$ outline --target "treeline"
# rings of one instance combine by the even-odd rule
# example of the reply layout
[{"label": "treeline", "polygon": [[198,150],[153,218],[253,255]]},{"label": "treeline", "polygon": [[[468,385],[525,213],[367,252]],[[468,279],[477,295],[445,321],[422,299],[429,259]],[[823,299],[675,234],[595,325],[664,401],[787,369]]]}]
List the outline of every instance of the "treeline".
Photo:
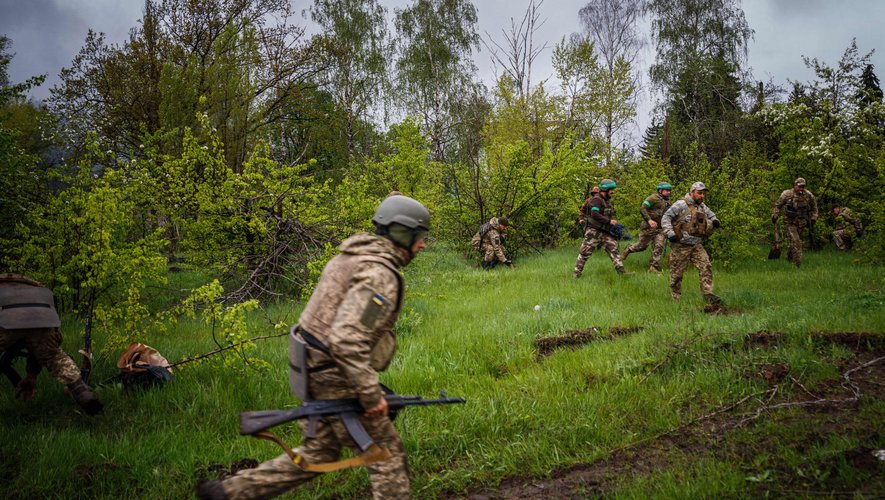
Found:
[{"label": "treeline", "polygon": [[[534,2],[496,38],[477,34],[477,8],[468,0],[416,0],[390,13],[378,0],[316,0],[304,13],[294,12],[288,0],[146,0],[142,19],[123,44],[108,45],[101,34],[91,32],[45,103],[30,102],[24,95],[41,77],[13,85],[7,76],[13,41],[0,37],[0,159],[3,205],[0,226],[2,267],[29,274],[51,286],[67,310],[94,309],[106,324],[127,332],[152,316],[143,296],[147,285],[163,280],[169,265],[182,261],[218,276],[221,282],[201,290],[200,301],[237,303],[309,290],[338,241],[357,230],[368,230],[372,210],[387,193],[395,189],[423,201],[433,211],[433,237],[464,249],[480,223],[500,214],[513,221],[511,244],[527,249],[556,246],[575,230],[576,210],[601,177],[617,179],[619,219],[638,227],[638,205],[660,180],[670,180],[678,197],[692,181],[703,180],[711,189],[707,200],[725,224],[709,245],[715,259],[725,265],[755,253],[772,228],[768,222],[772,198],[802,175],[825,213],[832,202],[846,204],[866,222],[869,236],[858,246],[871,259],[884,257],[885,109],[871,59],[852,42],[836,65],[806,58],[816,77],[810,82],[756,83],[746,71],[746,46],[752,34],[737,0],[591,0],[578,12],[584,28],[549,47],[534,36],[545,19],[543,2]],[[637,55],[646,36],[636,31],[642,18],[652,19],[649,37],[658,53],[648,77],[659,98],[652,123],[636,148],[630,137],[641,89]],[[478,81],[474,61],[483,45],[501,77],[489,87]],[[554,75],[533,75],[540,57],[552,57]],[[319,29],[307,36],[308,23]]]}]

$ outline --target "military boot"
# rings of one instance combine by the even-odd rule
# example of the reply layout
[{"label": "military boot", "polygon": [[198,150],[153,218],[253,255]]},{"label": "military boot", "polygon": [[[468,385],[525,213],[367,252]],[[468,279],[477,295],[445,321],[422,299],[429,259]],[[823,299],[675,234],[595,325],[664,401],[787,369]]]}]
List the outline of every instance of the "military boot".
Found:
[{"label": "military boot", "polygon": [[221,482],[216,480],[203,480],[198,483],[197,488],[197,498],[201,500],[225,500],[228,498]]},{"label": "military boot", "polygon": [[102,411],[103,405],[88,385],[81,379],[68,385],[67,388],[74,401],[90,416],[95,415]]},{"label": "military boot", "polygon": [[721,298],[718,296],[714,294],[710,293],[711,294],[706,294],[705,293],[704,298],[709,304],[714,305],[720,305],[721,303]]}]

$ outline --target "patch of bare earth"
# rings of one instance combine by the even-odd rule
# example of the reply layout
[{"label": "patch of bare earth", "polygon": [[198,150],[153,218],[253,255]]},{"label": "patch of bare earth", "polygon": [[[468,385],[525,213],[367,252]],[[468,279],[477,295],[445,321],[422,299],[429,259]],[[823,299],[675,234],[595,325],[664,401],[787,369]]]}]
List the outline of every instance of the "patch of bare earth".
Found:
[{"label": "patch of bare earth", "polygon": [[541,359],[552,354],[558,349],[579,347],[595,341],[604,340],[611,340],[615,338],[635,333],[643,328],[639,326],[612,326],[605,329],[598,327],[592,327],[580,330],[569,330],[562,332],[559,336],[537,338],[534,344],[538,358]]},{"label": "patch of bare earth", "polygon": [[[446,493],[441,498],[464,498],[476,500],[518,499],[569,499],[608,495],[616,492],[618,484],[631,477],[640,477],[673,467],[674,454],[681,455],[679,463],[694,459],[709,458],[739,462],[748,475],[747,496],[803,497],[823,495],[829,497],[843,496],[881,498],[885,489],[885,462],[877,458],[869,444],[881,441],[882,423],[867,419],[860,411],[865,407],[885,400],[885,333],[814,332],[815,340],[838,343],[852,349],[857,355],[840,366],[842,377],[810,388],[803,386],[786,363],[759,364],[748,375],[765,381],[768,389],[723,406],[666,432],[615,450],[598,461],[554,470],[546,477],[507,477],[495,488],[479,488],[462,493]],[[852,436],[863,444],[804,465],[804,472],[784,463],[769,463],[767,472],[753,470],[759,456],[779,457],[785,446],[802,453],[802,448],[824,443],[832,436]],[[795,435],[796,442],[783,442],[776,439],[754,439],[749,442],[737,436],[740,429],[752,429],[760,418],[775,417]],[[755,332],[745,339],[750,346],[776,347],[780,334],[771,332]],[[789,398],[782,395],[787,384],[791,384],[792,394]],[[799,410],[786,413],[777,411],[790,408]],[[843,470],[847,467],[851,469],[847,480]]]}]

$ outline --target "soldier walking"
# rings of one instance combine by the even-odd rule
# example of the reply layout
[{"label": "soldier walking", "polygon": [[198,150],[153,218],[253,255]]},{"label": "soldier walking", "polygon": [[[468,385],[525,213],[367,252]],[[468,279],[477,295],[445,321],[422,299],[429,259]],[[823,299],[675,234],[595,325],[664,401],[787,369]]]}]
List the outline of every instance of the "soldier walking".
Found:
[{"label": "soldier walking", "polygon": [[849,208],[834,204],[831,209],[835,219],[834,230],[832,234],[833,242],[840,251],[850,251],[854,238],[860,238],[863,234],[863,228],[860,220],[854,217]]},{"label": "soldier walking", "polygon": [[814,195],[806,189],[806,182],[804,178],[800,177],[795,179],[793,188],[782,192],[773,209],[771,219],[773,224],[776,224],[782,210],[789,238],[789,244],[788,259],[798,267],[802,264],[802,249],[801,230],[807,227],[811,233],[818,217],[818,210]]},{"label": "soldier walking", "polygon": [[586,225],[584,239],[580,248],[573,273],[574,278],[580,278],[587,260],[595,249],[600,247],[604,248],[618,273],[624,274],[625,270],[618,253],[618,242],[609,232],[618,222],[614,217],[614,210],[611,197],[616,187],[615,181],[608,179],[603,179],[599,186],[600,191],[586,200],[580,210],[579,224]]},{"label": "soldier walking", "polygon": [[672,205],[663,215],[661,221],[662,229],[671,243],[670,270],[670,293],[674,300],[680,299],[683,274],[689,264],[698,269],[701,292],[706,300],[713,304],[719,304],[721,299],[713,293],[713,276],[711,262],[702,242],[712,234],[715,228],[719,228],[721,224],[714,212],[703,203],[707,190],[703,182],[695,182],[686,196]]},{"label": "soldier walking", "polygon": [[[394,195],[382,201],[372,218],[377,234],[359,233],[341,243],[341,252],[326,265],[316,289],[299,318],[299,334],[308,344],[308,394],[315,400],[358,399],[365,410],[359,420],[376,445],[390,450],[393,457],[367,465],[374,499],[409,498],[410,492],[406,453],[401,439],[391,421],[378,374],[388,366],[394,353],[396,340],[392,329],[401,309],[404,285],[400,272],[425,246],[425,237],[429,227],[429,212],[420,202],[406,196]],[[278,457],[221,481],[205,481],[198,484],[197,497],[205,499],[246,499],[275,497],[312,479],[319,473],[306,471],[285,453]],[[359,448],[338,417],[326,417],[315,422],[299,421],[303,438],[301,448],[295,451],[309,464],[323,464],[337,460],[344,446],[359,452]]]},{"label": "soldier walking", "polygon": [[669,200],[673,185],[665,181],[656,185],[656,192],[646,198],[640,207],[641,214],[644,219],[640,227],[640,236],[637,242],[625,248],[619,257],[624,262],[629,254],[643,251],[652,243],[652,253],[650,258],[648,272],[661,273],[660,262],[666,243],[666,238],[661,227],[661,219],[665,211],[671,206]]},{"label": "soldier walking", "polygon": [[[61,322],[55,308],[53,293],[40,283],[21,274],[0,274],[0,352],[24,347],[32,358],[48,370],[53,377],[68,389],[69,393],[76,403],[89,415],[94,415],[102,411],[103,405],[83,379],[80,370],[69,356],[61,349],[62,337],[59,329]],[[28,371],[29,375],[20,381],[17,388],[25,400],[33,397],[36,370],[31,361]]]}]

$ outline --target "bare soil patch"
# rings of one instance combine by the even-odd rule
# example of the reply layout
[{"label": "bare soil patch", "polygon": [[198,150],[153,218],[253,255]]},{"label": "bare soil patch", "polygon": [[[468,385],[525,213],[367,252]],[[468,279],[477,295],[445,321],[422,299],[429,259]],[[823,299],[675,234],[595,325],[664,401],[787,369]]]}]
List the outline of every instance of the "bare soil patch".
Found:
[{"label": "bare soil patch", "polygon": [[553,353],[555,350],[566,347],[579,347],[594,341],[601,340],[608,340],[638,332],[643,328],[639,326],[612,326],[607,329],[603,329],[599,327],[592,327],[581,330],[569,330],[565,331],[560,335],[552,337],[542,337],[535,340],[534,345],[537,351],[537,356],[539,360]]}]

